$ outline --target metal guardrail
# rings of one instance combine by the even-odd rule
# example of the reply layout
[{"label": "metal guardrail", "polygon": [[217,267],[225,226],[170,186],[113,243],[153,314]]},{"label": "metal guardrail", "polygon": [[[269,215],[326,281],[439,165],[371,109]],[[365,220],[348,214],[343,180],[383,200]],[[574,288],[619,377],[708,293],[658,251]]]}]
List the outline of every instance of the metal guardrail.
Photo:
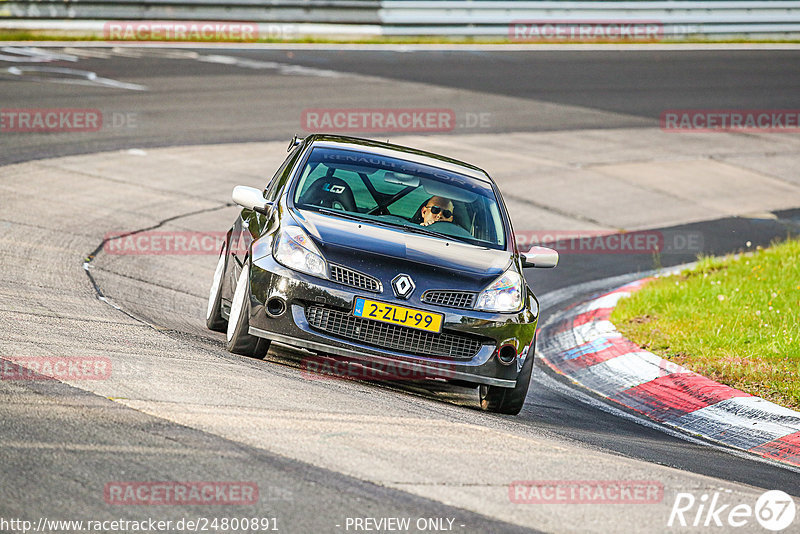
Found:
[{"label": "metal guardrail", "polygon": [[381,22],[385,34],[404,35],[411,27],[424,34],[490,36],[505,36],[514,39],[512,23],[523,22],[543,28],[549,23],[597,24],[622,23],[643,24],[647,22],[659,25],[662,38],[674,38],[698,36],[716,37],[727,36],[800,36],[800,2],[791,0],[755,1],[730,0],[726,1],[518,1],[441,1],[387,0],[382,3]]},{"label": "metal guardrail", "polygon": [[[423,34],[473,36],[503,36],[522,41],[531,40],[523,35],[518,37],[510,25],[516,22],[527,23],[529,31],[534,26],[543,31],[549,23],[593,24],[598,25],[616,23],[643,24],[648,22],[658,25],[660,38],[744,36],[785,36],[800,35],[800,2],[791,0],[753,1],[742,0],[714,1],[483,1],[441,1],[387,0],[382,3],[381,22],[385,35],[406,35],[411,28]],[[548,37],[541,37],[538,41],[547,41]]]},{"label": "metal guardrail", "polygon": [[800,37],[800,1],[790,0],[621,1],[433,0],[30,0],[0,2],[0,27],[13,27],[15,21],[26,21],[25,27],[30,28],[38,21],[160,20],[223,21],[294,24],[324,33],[355,34],[362,25],[366,33],[391,36],[422,35],[501,37],[522,41],[529,39],[515,37],[512,24],[521,21],[544,28],[547,24],[632,24],[648,22],[659,25],[662,38],[700,37]]},{"label": "metal guardrail", "polygon": [[325,24],[380,24],[378,16],[381,0],[85,0],[31,0],[25,1],[10,1],[0,3],[0,18],[33,19],[114,20],[199,20],[289,23],[307,22]]}]

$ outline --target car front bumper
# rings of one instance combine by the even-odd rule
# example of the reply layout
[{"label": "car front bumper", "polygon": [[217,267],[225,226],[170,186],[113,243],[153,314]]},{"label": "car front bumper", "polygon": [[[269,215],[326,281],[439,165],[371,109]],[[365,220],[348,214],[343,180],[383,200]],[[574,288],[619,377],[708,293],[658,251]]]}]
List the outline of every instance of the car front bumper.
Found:
[{"label": "car front bumper", "polygon": [[[284,267],[270,256],[253,261],[250,284],[251,292],[250,334],[319,353],[337,356],[380,368],[402,370],[407,377],[436,377],[472,383],[514,388],[523,363],[534,354],[533,343],[537,320],[527,305],[520,313],[489,313],[436,306],[417,300],[422,291],[408,300],[397,299],[389,290],[378,294],[349,287],[335,282],[306,275]],[[408,353],[340,336],[312,327],[308,320],[307,311],[311,306],[319,306],[351,315],[356,296],[444,314],[443,333],[480,340],[480,348],[469,358],[456,358]],[[278,315],[268,313],[266,303],[272,299],[281,299],[286,305],[285,312]],[[503,363],[498,356],[499,347],[513,346],[515,357],[508,363]]]}]

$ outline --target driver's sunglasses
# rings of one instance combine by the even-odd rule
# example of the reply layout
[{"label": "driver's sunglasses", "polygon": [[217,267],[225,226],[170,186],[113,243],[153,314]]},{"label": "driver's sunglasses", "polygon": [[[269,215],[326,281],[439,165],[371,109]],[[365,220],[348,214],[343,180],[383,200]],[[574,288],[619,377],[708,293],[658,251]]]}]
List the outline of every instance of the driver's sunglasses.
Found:
[{"label": "driver's sunglasses", "polygon": [[444,210],[439,206],[433,205],[435,206],[425,206],[428,207],[432,214],[437,215],[441,212],[443,217],[446,218],[450,218],[453,216],[453,212],[450,210],[444,209]]}]

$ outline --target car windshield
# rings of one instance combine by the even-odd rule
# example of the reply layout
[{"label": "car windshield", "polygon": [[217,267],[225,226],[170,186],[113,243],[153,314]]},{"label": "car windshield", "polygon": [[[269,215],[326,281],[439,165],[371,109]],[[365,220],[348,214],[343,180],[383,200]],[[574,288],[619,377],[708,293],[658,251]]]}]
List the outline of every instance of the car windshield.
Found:
[{"label": "car windshield", "polygon": [[335,148],[315,147],[311,153],[294,190],[295,207],[392,226],[402,227],[407,230],[434,235],[496,249],[505,249],[506,244],[504,227],[497,199],[490,184],[458,173],[436,167],[375,154]]}]

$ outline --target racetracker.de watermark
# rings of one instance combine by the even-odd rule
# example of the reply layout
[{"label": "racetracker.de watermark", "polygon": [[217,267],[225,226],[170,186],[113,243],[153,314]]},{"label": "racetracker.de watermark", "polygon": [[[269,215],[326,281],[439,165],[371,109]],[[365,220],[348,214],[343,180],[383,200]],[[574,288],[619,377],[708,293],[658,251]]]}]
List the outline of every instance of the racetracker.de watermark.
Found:
[{"label": "racetracker.de watermark", "polygon": [[104,498],[106,503],[112,505],[251,505],[257,503],[259,498],[259,489],[257,484],[253,482],[231,481],[114,481],[106,484],[104,488]]},{"label": "racetracker.de watermark", "polygon": [[444,132],[455,130],[456,125],[455,112],[451,109],[425,108],[401,108],[333,109],[305,109],[301,115],[301,126],[306,131],[334,130],[339,131],[366,132]]},{"label": "racetracker.de watermark", "polygon": [[111,376],[112,366],[110,358],[98,356],[74,356],[70,357],[58,356],[31,357],[26,356],[3,356],[0,360],[0,380],[106,380]]},{"label": "racetracker.de watermark", "polygon": [[402,381],[418,381],[437,378],[447,379],[454,377],[454,370],[451,366],[441,364],[429,367],[423,367],[416,365],[409,367],[391,361],[362,363],[336,357],[307,357],[302,360],[301,367],[301,377],[311,380],[340,379],[349,380]]},{"label": "racetracker.de watermark", "polygon": [[676,109],[663,111],[660,116],[660,127],[663,131],[674,133],[697,132],[732,132],[755,133],[800,133],[800,109],[761,109],[743,110],[721,109]]},{"label": "racetracker.de watermark", "polygon": [[530,230],[514,232],[514,236],[518,247],[523,252],[533,246],[540,245],[553,248],[562,254],[695,254],[703,251],[704,240],[702,232],[677,230],[651,231],[637,231],[621,233],[610,233],[598,230]]},{"label": "racetracker.de watermark", "polygon": [[454,109],[443,108],[315,108],[302,110],[301,119],[301,126],[304,131],[311,132],[328,131],[370,133],[409,132],[449,132],[458,129],[475,129],[490,128],[492,124],[491,112],[465,112],[457,114]]},{"label": "racetracker.de watermark", "polygon": [[137,112],[115,111],[104,113],[98,109],[60,108],[2,108],[0,112],[0,132],[38,133],[81,132],[96,132],[102,129],[115,128],[137,128],[139,120]]},{"label": "racetracker.de watermark", "polygon": [[281,39],[288,38],[294,35],[295,29],[294,25],[271,24],[261,25],[254,23],[209,21],[109,21],[104,24],[103,31],[103,39],[110,41],[187,41],[191,42],[220,41],[253,42],[262,39]]},{"label": "racetracker.de watermark", "polygon": [[[222,231],[199,232],[195,231],[143,231],[134,233],[124,232],[114,232],[106,234],[102,251],[114,255],[211,255],[218,254],[226,240],[227,234]],[[240,241],[235,241],[228,252],[246,251],[246,245]]]},{"label": "racetracker.de watermark", "polygon": [[510,41],[531,41],[560,42],[583,41],[651,41],[664,39],[664,26],[661,22],[652,20],[517,20],[510,23],[508,32]]},{"label": "racetracker.de watermark", "polygon": [[542,481],[514,481],[509,486],[509,499],[516,504],[653,504],[663,501],[664,487],[661,482],[649,480],[546,480]]}]

